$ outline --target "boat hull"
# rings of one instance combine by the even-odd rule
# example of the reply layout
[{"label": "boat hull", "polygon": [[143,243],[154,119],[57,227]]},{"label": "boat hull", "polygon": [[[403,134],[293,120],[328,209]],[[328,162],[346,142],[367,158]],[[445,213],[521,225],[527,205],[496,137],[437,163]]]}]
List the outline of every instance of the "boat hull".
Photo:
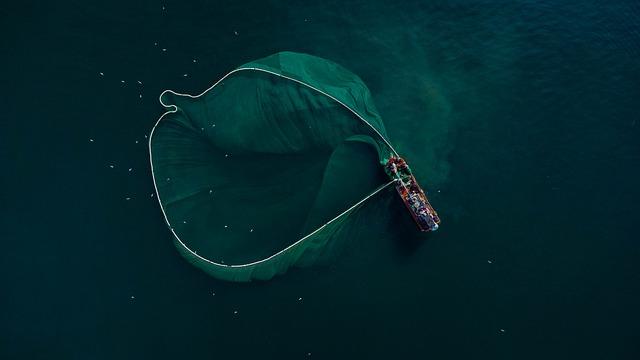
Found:
[{"label": "boat hull", "polygon": [[437,213],[428,200],[424,190],[420,187],[407,164],[402,158],[396,157],[390,157],[385,165],[385,170],[390,177],[396,182],[396,190],[415,222],[419,230],[425,232],[434,231],[439,229],[440,219]]}]

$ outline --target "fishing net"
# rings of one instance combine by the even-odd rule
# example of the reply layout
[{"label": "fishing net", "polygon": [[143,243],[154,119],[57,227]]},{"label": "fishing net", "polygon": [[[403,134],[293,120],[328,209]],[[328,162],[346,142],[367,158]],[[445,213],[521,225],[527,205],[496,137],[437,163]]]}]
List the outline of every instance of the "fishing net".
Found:
[{"label": "fishing net", "polygon": [[149,144],[153,179],[161,208],[179,251],[191,263],[217,278],[236,281],[271,278],[293,266],[306,266],[331,256],[344,238],[343,230],[351,215],[363,204],[391,184],[380,163],[395,152],[386,139],[385,129],[368,90],[359,77],[331,61],[304,54],[283,52],[240,66],[197,97],[165,90],[159,100],[169,110],[158,120],[151,133]]}]

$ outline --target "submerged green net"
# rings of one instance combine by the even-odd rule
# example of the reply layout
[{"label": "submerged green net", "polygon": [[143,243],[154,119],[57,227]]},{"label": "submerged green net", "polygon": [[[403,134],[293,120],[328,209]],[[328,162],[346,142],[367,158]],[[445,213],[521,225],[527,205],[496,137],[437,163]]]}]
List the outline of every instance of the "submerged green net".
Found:
[{"label": "submerged green net", "polygon": [[331,61],[304,54],[283,52],[244,65],[234,70],[200,95],[193,96],[164,91],[159,100],[168,110],[158,121],[152,130],[149,142],[153,178],[160,205],[182,255],[196,266],[217,278],[235,281],[270,278],[294,266],[306,266],[331,256],[339,247],[342,229],[352,213],[361,205],[390,184],[379,162],[395,152],[386,139],[385,129],[368,90],[359,77]]}]

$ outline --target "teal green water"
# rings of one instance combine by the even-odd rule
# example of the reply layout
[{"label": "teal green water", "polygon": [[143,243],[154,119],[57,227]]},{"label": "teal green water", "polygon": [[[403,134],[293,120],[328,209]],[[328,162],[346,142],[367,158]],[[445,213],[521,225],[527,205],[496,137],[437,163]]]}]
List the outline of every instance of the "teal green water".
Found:
[{"label": "teal green water", "polygon": [[[391,2],[205,2],[73,3],[44,6],[29,2],[4,6],[0,12],[3,79],[0,157],[4,165],[0,183],[2,252],[0,256],[0,358],[94,359],[135,358],[352,358],[638,359],[640,250],[635,232],[639,177],[640,7],[634,1],[586,2],[570,5],[556,1]],[[364,209],[339,256],[328,265],[290,271],[268,283],[234,284],[214,280],[184,261],[175,250],[154,197],[145,136],[163,111],[156,98],[166,88],[196,95],[238,65],[282,50],[305,52],[334,60],[361,76],[370,89],[394,146],[409,162],[442,218],[441,230],[427,236],[419,235],[396,198],[387,198],[388,206]]]}]

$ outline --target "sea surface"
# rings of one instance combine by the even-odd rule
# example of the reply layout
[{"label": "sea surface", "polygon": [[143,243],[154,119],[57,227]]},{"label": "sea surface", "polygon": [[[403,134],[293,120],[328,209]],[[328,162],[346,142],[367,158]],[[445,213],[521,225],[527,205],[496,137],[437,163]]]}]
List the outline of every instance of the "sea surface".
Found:
[{"label": "sea surface", "polygon": [[[0,175],[0,359],[639,359],[640,353],[640,246],[638,233],[640,189],[640,3],[636,1],[252,1],[75,1],[55,2],[14,1],[0,6],[1,56]],[[303,52],[334,60],[362,77],[370,88],[395,148],[406,157],[443,220],[440,230],[408,245],[404,240],[414,229],[406,218],[382,233],[374,218],[363,221],[361,232],[331,264],[291,271],[268,282],[237,284],[215,280],[186,262],[176,251],[153,192],[146,136],[163,111],[157,97],[165,88],[197,95],[239,64],[283,50]]]}]

